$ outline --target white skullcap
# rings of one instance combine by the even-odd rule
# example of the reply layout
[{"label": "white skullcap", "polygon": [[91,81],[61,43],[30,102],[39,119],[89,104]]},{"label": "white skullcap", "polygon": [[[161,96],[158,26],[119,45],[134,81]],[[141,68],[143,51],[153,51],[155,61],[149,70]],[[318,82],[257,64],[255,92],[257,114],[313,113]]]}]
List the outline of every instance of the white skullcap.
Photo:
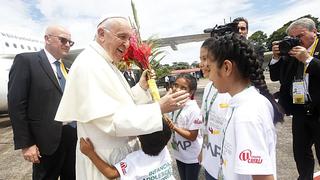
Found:
[{"label": "white skullcap", "polygon": [[96,24],[97,24],[97,27],[101,24],[108,19],[116,18],[120,18],[129,19],[126,17],[130,17],[128,16],[127,16],[119,14],[105,14],[107,15],[102,15],[99,19]]}]

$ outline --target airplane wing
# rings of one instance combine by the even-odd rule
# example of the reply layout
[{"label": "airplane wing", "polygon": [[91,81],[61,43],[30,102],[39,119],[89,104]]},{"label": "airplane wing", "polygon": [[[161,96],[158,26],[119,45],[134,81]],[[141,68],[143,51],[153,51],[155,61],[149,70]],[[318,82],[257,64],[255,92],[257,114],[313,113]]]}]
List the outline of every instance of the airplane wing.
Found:
[{"label": "airplane wing", "polygon": [[165,38],[161,38],[157,39],[158,42],[160,47],[170,46],[173,50],[177,50],[177,49],[176,45],[185,43],[196,42],[203,41],[210,37],[210,33],[203,33],[201,34],[197,34],[181,36],[169,37]]},{"label": "airplane wing", "polygon": [[[161,38],[155,39],[159,45],[159,47],[164,47],[169,46],[173,49],[171,50],[178,50],[177,47],[177,45],[187,43],[194,42],[198,42],[203,41],[210,37],[210,33],[204,33],[200,34],[197,34],[181,36],[177,36],[171,37]],[[77,56],[83,49],[84,48],[80,49],[70,50],[69,54],[64,60],[69,63],[72,64],[72,63]]]}]

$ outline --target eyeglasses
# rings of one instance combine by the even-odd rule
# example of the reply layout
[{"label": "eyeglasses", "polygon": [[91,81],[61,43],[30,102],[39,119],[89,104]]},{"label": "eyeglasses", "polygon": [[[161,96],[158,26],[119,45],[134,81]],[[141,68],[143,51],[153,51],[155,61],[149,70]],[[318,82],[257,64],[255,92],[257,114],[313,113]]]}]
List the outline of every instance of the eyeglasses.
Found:
[{"label": "eyeglasses", "polygon": [[127,43],[125,42],[130,42],[131,37],[132,36],[126,33],[124,33],[116,34],[109,30],[104,28],[104,30],[109,32],[115,37],[118,39],[119,39],[124,42]]},{"label": "eyeglasses", "polygon": [[62,37],[49,34],[47,35],[50,36],[57,37],[63,45],[66,45],[66,43],[69,43],[69,45],[71,48],[74,44],[74,41],[69,40],[66,38]]}]

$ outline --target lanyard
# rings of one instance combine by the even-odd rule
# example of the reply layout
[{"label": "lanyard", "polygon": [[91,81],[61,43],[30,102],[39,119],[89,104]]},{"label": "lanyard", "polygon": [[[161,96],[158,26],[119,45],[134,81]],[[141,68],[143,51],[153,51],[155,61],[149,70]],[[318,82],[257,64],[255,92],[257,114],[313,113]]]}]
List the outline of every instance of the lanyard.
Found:
[{"label": "lanyard", "polygon": [[182,107],[178,112],[176,117],[174,119],[174,113],[175,111],[172,112],[172,119],[175,121],[173,121],[175,125],[177,122],[177,120],[180,114],[183,109]]},{"label": "lanyard", "polygon": [[[318,37],[315,42],[311,48],[310,52],[309,53],[312,57],[314,54],[315,49],[316,49],[319,39]],[[307,66],[305,63],[304,66],[304,76],[306,73]]]},{"label": "lanyard", "polygon": [[230,117],[227,122],[227,124],[224,130],[223,131],[223,137],[221,149],[220,158],[220,164],[222,168],[223,162],[224,164],[223,155],[224,150],[225,136],[226,132],[228,127],[233,115],[235,107],[233,107],[231,111],[231,113]]},{"label": "lanyard", "polygon": [[205,107],[204,105],[205,111],[205,116],[204,118],[205,122],[205,126],[207,126],[208,121],[209,117],[209,113],[211,108],[212,108],[213,103],[215,100],[217,96],[218,92],[217,90],[214,95],[212,97],[210,101],[209,108],[207,106],[208,99],[213,86],[213,84],[211,84],[209,91],[207,95],[204,104],[205,102]]},{"label": "lanyard", "polygon": [[[178,112],[175,118],[174,117],[174,113],[175,111],[172,112],[172,117],[174,124],[177,124],[177,120],[180,114],[183,109],[182,107]],[[172,132],[173,136],[173,139],[175,139],[175,131]]]},{"label": "lanyard", "polygon": [[319,38],[317,38],[310,52],[310,55],[313,56],[315,50],[319,40]]}]

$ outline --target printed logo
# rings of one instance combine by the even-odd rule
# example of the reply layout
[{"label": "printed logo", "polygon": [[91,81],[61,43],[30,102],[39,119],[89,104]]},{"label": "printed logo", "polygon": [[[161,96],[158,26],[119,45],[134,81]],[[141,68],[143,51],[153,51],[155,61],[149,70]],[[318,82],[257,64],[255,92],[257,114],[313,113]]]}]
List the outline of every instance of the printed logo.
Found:
[{"label": "printed logo", "polygon": [[243,150],[239,155],[239,159],[242,161],[247,161],[245,162],[250,163],[261,164],[263,160],[261,157],[262,156],[253,156],[251,150],[249,149],[245,149],[247,150]]},{"label": "printed logo", "polygon": [[202,124],[202,120],[198,119],[197,119],[192,122],[195,124]]},{"label": "printed logo", "polygon": [[125,176],[126,172],[127,164],[124,162],[120,162],[120,166],[123,173]]},{"label": "printed logo", "polygon": [[218,107],[223,108],[228,108],[230,106],[226,103],[222,103],[218,105],[220,106]]},{"label": "printed logo", "polygon": [[217,130],[216,128],[216,130],[211,127],[208,128],[208,129],[211,134],[216,135],[220,134],[220,130]]}]

